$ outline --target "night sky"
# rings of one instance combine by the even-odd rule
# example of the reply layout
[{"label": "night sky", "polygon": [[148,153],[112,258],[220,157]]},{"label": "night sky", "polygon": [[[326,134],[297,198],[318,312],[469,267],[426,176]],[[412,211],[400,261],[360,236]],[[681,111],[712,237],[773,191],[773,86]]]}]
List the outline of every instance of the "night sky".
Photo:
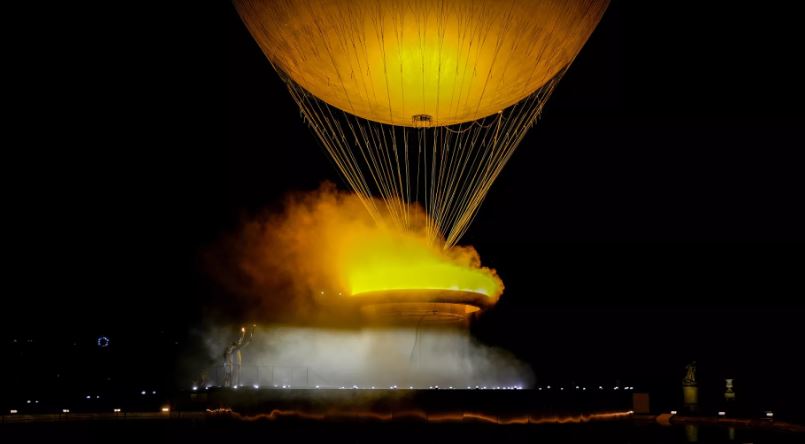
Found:
[{"label": "night sky", "polygon": [[[508,287],[499,305],[472,328],[482,340],[507,347],[534,366],[538,375],[557,379],[634,378],[647,384],[664,379],[678,385],[686,363],[695,358],[713,382],[730,375],[780,390],[802,370],[796,350],[801,347],[804,250],[802,76],[795,67],[803,43],[793,14],[747,2],[614,2],[532,129],[496,182],[463,242],[477,247],[485,264],[497,269]],[[238,319],[245,311],[208,277],[199,257],[245,218],[278,207],[288,192],[315,189],[325,180],[347,188],[303,121],[295,104],[227,1],[184,9],[127,10],[125,6],[57,12],[49,19],[27,10],[11,52],[5,91],[13,115],[6,123],[3,170],[6,273],[2,313],[2,340],[20,336],[54,341],[108,335],[126,344],[186,338],[188,331],[211,318]]]}]

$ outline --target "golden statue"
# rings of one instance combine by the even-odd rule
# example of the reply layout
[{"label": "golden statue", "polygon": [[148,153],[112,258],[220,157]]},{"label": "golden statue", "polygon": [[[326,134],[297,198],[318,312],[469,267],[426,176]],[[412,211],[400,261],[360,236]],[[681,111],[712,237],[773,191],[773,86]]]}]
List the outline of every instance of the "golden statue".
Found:
[{"label": "golden statue", "polygon": [[683,386],[697,386],[696,379],[696,360],[686,366],[686,374],[683,380]]}]

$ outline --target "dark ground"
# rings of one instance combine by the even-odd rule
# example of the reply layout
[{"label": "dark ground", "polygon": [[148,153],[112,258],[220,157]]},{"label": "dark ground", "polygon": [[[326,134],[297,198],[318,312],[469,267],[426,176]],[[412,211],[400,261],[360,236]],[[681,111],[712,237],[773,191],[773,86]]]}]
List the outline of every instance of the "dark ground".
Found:
[{"label": "dark ground", "polygon": [[[34,443],[66,436],[88,442],[225,442],[233,439],[278,442],[346,442],[361,443],[378,442],[399,443],[422,442],[432,443],[441,442],[548,442],[582,444],[617,443],[663,443],[674,444],[688,442],[684,428],[662,428],[657,426],[637,427],[622,423],[606,423],[582,425],[544,426],[499,426],[472,424],[345,424],[297,422],[291,421],[272,423],[267,421],[245,422],[223,420],[198,422],[163,421],[147,422],[108,422],[89,425],[82,423],[61,423],[57,424],[2,426],[4,435]],[[709,443],[750,442],[769,444],[800,443],[801,436],[791,434],[736,430],[736,438],[741,441],[730,441],[727,430],[719,428],[703,428],[698,431],[698,442]]]}]

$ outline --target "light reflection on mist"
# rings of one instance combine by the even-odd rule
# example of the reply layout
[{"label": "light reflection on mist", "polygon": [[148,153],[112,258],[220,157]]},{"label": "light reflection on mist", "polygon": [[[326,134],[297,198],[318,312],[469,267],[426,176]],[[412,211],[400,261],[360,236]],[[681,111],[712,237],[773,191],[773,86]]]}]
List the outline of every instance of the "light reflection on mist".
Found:
[{"label": "light reflection on mist", "polygon": [[[532,379],[531,370],[507,352],[478,343],[466,330],[438,328],[427,326],[414,327],[372,328],[352,330],[305,327],[270,326],[258,328],[250,345],[243,349],[243,362],[240,373],[240,384],[248,386],[287,388],[385,388],[410,388],[447,387],[462,388],[481,386],[528,386]],[[221,385],[223,374],[220,357],[227,343],[231,342],[232,328],[211,330],[204,338],[210,355],[218,364],[209,371],[210,385]]]}]

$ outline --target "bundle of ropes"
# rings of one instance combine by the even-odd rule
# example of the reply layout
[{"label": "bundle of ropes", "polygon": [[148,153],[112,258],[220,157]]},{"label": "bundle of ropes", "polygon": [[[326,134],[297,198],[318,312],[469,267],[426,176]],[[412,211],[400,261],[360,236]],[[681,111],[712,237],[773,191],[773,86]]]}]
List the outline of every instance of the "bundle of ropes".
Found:
[{"label": "bundle of ropes", "polygon": [[[529,129],[537,120],[547,99],[560,79],[558,75],[523,101],[495,114],[474,121],[447,126],[408,127],[377,123],[340,110],[318,99],[288,77],[284,77],[292,96],[299,106],[306,122],[318,137],[345,180],[360,197],[369,212],[378,220],[391,220],[405,228],[422,221],[413,221],[415,212],[412,205],[423,205],[429,217],[424,223],[428,238],[434,242],[443,242],[445,249],[456,244],[471,224],[491,186]],[[378,202],[382,202],[383,208],[378,208]]]}]

